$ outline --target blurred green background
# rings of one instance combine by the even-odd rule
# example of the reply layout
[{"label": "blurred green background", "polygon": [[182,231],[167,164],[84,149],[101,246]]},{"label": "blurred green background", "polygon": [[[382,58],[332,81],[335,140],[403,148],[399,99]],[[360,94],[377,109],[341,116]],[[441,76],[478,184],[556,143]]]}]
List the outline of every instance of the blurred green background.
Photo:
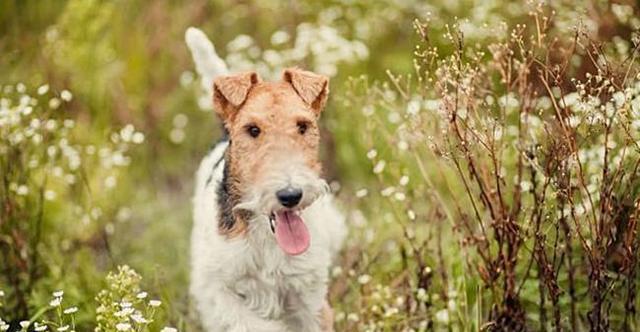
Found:
[{"label": "blurred green background", "polygon": [[[192,60],[184,41],[184,32],[188,26],[198,27],[206,33],[232,68],[244,69],[242,61],[265,63],[265,51],[294,49],[301,24],[311,24],[311,38],[318,38],[320,27],[329,26],[333,29],[327,36],[329,47],[344,48],[340,43],[358,41],[366,54],[358,57],[347,54],[329,62],[333,95],[339,95],[348,76],[366,73],[372,77],[385,78],[385,70],[406,71],[411,69],[414,36],[412,18],[425,16],[432,7],[415,1],[380,2],[358,1],[161,1],[100,0],[38,1],[0,1],[0,83],[10,85],[21,83],[33,88],[47,84],[55,91],[70,90],[74,99],[63,108],[64,116],[77,120],[76,140],[98,144],[108,140],[111,130],[131,124],[145,135],[145,143],[131,151],[131,165],[119,178],[116,190],[101,198],[104,214],[90,230],[65,239],[66,234],[52,234],[47,246],[48,264],[30,299],[34,308],[46,302],[54,289],[65,289],[68,300],[81,308],[80,321],[90,325],[93,297],[102,286],[103,274],[121,264],[128,264],[143,275],[148,286],[161,296],[169,307],[167,320],[180,327],[187,327],[188,250],[191,220],[191,196],[194,172],[200,159],[219,136],[219,123],[210,110],[199,108],[200,89]],[[365,181],[368,172],[357,164],[366,160],[349,124],[341,125],[338,120],[351,118],[360,110],[339,108],[339,102],[330,102],[324,120],[327,128],[339,127],[340,135],[327,139],[328,145],[342,147],[338,150],[325,151],[329,176],[352,184]],[[288,60],[268,67],[275,72],[285,66],[295,65],[313,70],[327,64],[309,49],[294,61]],[[67,224],[80,222],[62,201],[55,204]],[[241,46],[245,41],[237,36],[251,36],[251,45]],[[463,4],[442,10],[463,11]],[[272,42],[277,32],[283,41]],[[126,221],[118,221],[123,212],[127,215]]]},{"label": "blurred green background", "polygon": [[[458,22],[468,45],[484,45],[497,34],[507,34],[502,25],[525,20],[529,7],[523,3],[509,1],[327,0],[320,1],[130,0],[4,0],[0,2],[0,85],[24,84],[33,90],[46,83],[52,91],[70,90],[74,98],[58,111],[77,121],[74,140],[98,145],[110,141],[112,132],[132,123],[145,137],[144,142],[128,151],[132,163],[118,177],[116,189],[107,193],[90,189],[93,204],[100,205],[103,214],[94,221],[96,227],[84,228],[82,232],[60,233],[53,226],[42,248],[46,263],[37,282],[31,289],[30,306],[35,308],[47,303],[53,290],[65,289],[68,300],[82,308],[78,318],[83,329],[92,326],[93,297],[104,285],[103,276],[118,265],[129,264],[143,276],[145,287],[161,298],[167,308],[162,319],[181,330],[197,330],[187,299],[191,197],[193,178],[198,162],[219,135],[219,123],[207,106],[184,39],[184,32],[190,25],[204,30],[232,70],[256,69],[267,78],[277,78],[280,69],[293,65],[331,75],[332,94],[322,120],[325,131],[323,153],[328,176],[350,216],[371,218],[371,224],[380,226],[354,236],[348,246],[374,263],[398,233],[384,233],[393,217],[381,211],[380,202],[372,198],[363,210],[355,194],[379,182],[366,153],[375,142],[385,139],[383,133],[371,132],[362,120],[368,109],[362,109],[357,89],[388,77],[388,73],[413,73],[415,46],[420,39],[414,30],[414,20],[430,21],[432,42],[446,55],[452,48],[444,33],[448,24]],[[556,6],[559,29],[585,15],[605,40],[609,20],[621,20],[608,1],[590,1],[588,6],[560,0]],[[345,281],[359,277],[359,271],[343,271],[344,277],[333,294],[339,312],[347,314],[357,301],[360,281]],[[403,268],[403,259],[396,257],[371,269],[378,280],[393,282],[392,273]],[[72,230],[79,221],[61,198],[51,206],[58,220]],[[466,273],[461,263],[450,268],[461,276]],[[395,147],[389,146],[379,154],[390,155]],[[475,282],[461,286],[475,291]],[[345,266],[355,258],[344,255]]]}]

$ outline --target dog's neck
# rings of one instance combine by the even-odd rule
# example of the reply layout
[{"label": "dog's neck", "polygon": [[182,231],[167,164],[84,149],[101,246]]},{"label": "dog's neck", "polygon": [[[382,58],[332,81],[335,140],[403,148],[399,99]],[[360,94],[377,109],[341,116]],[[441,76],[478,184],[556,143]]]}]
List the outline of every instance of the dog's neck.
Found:
[{"label": "dog's neck", "polygon": [[218,188],[217,203],[220,208],[220,214],[218,222],[218,229],[219,233],[231,238],[245,233],[247,226],[247,222],[251,217],[250,213],[244,210],[238,211],[234,211],[234,207],[240,202],[241,198],[240,192],[231,170],[231,161],[229,150],[232,141],[229,141],[229,145],[226,150],[222,158],[224,159],[223,177]]}]

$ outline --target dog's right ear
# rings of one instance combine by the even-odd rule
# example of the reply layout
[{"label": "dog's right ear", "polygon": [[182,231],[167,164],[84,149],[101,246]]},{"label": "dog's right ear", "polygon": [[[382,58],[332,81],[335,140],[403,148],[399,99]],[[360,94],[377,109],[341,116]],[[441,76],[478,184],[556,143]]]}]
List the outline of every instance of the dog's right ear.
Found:
[{"label": "dog's right ear", "polygon": [[213,87],[213,103],[215,111],[222,119],[224,121],[232,120],[235,114],[242,104],[245,102],[249,92],[253,86],[261,81],[257,73],[253,72],[247,72],[239,74],[219,77],[214,80]]}]

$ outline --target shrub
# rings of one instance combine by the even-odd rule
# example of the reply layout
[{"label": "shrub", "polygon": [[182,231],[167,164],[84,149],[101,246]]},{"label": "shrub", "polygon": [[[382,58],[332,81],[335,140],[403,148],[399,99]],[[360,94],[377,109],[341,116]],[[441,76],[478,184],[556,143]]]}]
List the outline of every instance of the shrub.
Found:
[{"label": "shrub", "polygon": [[111,142],[98,145],[81,141],[76,135],[75,121],[65,116],[65,106],[72,101],[72,93],[65,90],[58,94],[51,91],[48,85],[43,85],[34,91],[28,91],[24,84],[4,85],[0,97],[0,206],[0,258],[3,263],[1,267],[0,284],[10,286],[4,289],[6,302],[0,313],[15,319],[24,319],[32,313],[30,301],[36,300],[34,294],[43,279],[55,283],[54,276],[70,266],[60,266],[57,261],[64,252],[83,246],[97,245],[102,241],[91,237],[108,232],[110,223],[120,210],[109,198],[117,184],[119,173],[131,162],[127,155],[132,145],[141,144],[145,136],[130,125],[111,135]]},{"label": "shrub", "polygon": [[[599,42],[587,28],[578,25],[571,34],[560,29],[548,6],[532,5],[527,22],[498,34],[488,45],[467,45],[459,24],[447,25],[445,36],[451,46],[441,49],[433,44],[428,21],[415,23],[422,41],[415,50],[415,78],[391,74],[388,83],[369,85],[366,80],[353,80],[344,106],[362,110],[365,119],[363,132],[378,134],[362,136],[371,149],[367,154],[381,186],[377,192],[356,192],[356,196],[368,195],[366,210],[391,224],[396,239],[399,231],[404,237],[396,250],[403,259],[402,271],[413,271],[413,275],[402,275],[390,281],[408,285],[399,288],[405,313],[390,325],[423,330],[439,325],[464,330],[474,327],[485,330],[567,329],[577,331],[587,324],[591,331],[633,330],[637,327],[638,211],[640,202],[638,170],[640,163],[640,68],[637,63],[639,42],[635,36],[623,52],[614,45]],[[381,323],[378,289],[365,287],[359,291],[366,301],[359,315],[367,319],[356,325],[374,331],[389,324],[388,317]],[[451,230],[456,235],[457,249],[442,244]],[[478,284],[463,274],[471,272],[479,277]],[[384,208],[371,208],[374,199],[384,204]],[[405,257],[416,260],[407,264]]]},{"label": "shrub", "polygon": [[[95,314],[90,314],[94,317],[95,331],[133,331],[137,332],[148,331],[177,332],[176,328],[168,327],[159,328],[154,326],[162,326],[153,320],[161,307],[161,302],[157,300],[149,300],[147,292],[141,290],[140,285],[142,278],[132,269],[126,265],[117,267],[117,272],[110,272],[106,278],[106,289],[101,290],[96,297],[96,305]],[[64,301],[64,291],[54,291],[48,305],[38,308],[33,315],[28,319],[16,321],[11,325],[0,317],[0,331],[65,331],[72,332],[76,330],[76,315],[80,312],[77,306],[65,306]],[[3,293],[0,292],[0,307],[2,307]]]}]

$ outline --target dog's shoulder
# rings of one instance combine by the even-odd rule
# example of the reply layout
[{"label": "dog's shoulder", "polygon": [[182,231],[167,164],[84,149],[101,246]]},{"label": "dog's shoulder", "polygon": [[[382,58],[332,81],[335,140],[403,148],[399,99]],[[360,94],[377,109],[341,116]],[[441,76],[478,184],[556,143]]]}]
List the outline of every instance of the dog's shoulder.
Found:
[{"label": "dog's shoulder", "polygon": [[319,199],[305,211],[305,217],[312,223],[316,233],[323,247],[328,249],[332,260],[341,249],[347,234],[346,218],[344,214],[337,205],[333,195],[327,194]]},{"label": "dog's shoulder", "polygon": [[214,179],[222,176],[222,169],[224,168],[225,154],[229,144],[229,140],[227,138],[223,138],[214,144],[207,155],[203,159],[201,162],[196,175],[196,195],[199,189],[202,189],[212,184]]}]

